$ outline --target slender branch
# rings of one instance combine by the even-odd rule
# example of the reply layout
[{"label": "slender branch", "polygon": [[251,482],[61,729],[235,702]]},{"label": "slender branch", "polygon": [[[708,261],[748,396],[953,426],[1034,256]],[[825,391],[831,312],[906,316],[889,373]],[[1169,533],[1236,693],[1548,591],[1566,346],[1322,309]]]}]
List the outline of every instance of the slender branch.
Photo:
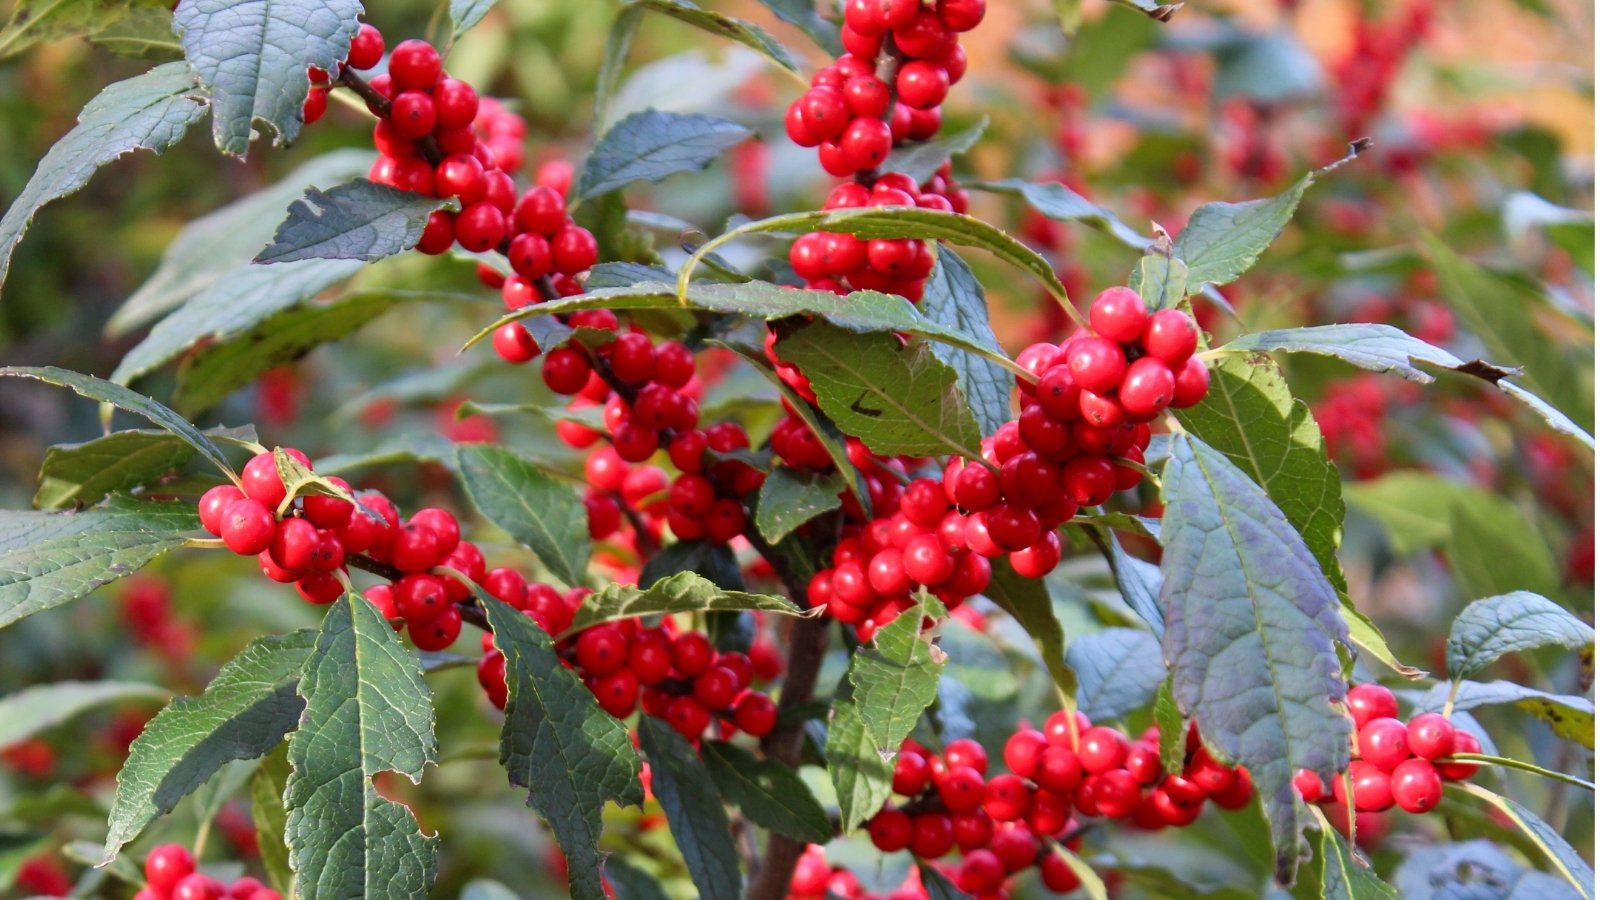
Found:
[{"label": "slender branch", "polygon": [[[344,67],[337,80],[338,84],[348,87],[365,101],[369,110],[376,116],[384,119],[388,118],[392,105],[391,101],[380,93],[350,67]],[[436,166],[444,159],[444,155],[431,133],[417,140],[417,144],[423,158],[431,164]]]}]

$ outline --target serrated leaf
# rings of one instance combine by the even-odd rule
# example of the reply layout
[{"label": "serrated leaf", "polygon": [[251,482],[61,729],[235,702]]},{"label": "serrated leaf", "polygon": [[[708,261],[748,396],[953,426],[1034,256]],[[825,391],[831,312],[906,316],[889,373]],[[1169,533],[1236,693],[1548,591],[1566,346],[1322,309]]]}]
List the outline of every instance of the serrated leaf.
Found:
[{"label": "serrated leaf", "polygon": [[[968,335],[977,344],[1002,352],[990,324],[987,300],[983,287],[966,264],[958,255],[941,245],[937,247],[937,266],[925,283],[920,309],[929,320],[950,330]],[[991,359],[965,352],[952,345],[941,343],[934,347],[934,355],[956,371],[960,387],[970,404],[982,435],[991,435],[1011,418],[1011,392],[1014,382],[1009,372]]]},{"label": "serrated leaf", "polygon": [[620,856],[608,860],[606,867],[607,879],[615,895],[616,900],[669,900],[663,891],[658,877],[633,866]]},{"label": "serrated leaf", "polygon": [[452,26],[452,43],[481,21],[493,7],[498,0],[450,0],[449,10]]},{"label": "serrated leaf", "polygon": [[775,543],[818,516],[839,508],[841,504],[840,495],[845,491],[845,480],[838,472],[798,471],[786,466],[779,466],[770,473],[759,491],[754,516],[756,526],[767,541]]},{"label": "serrated leaf", "polygon": [[1322,897],[1326,900],[1384,900],[1389,897],[1398,900],[1400,895],[1374,872],[1370,863],[1357,859],[1355,852],[1331,827],[1320,828],[1320,853],[1322,865]]},{"label": "serrated leaf", "polygon": [[1167,253],[1152,251],[1145,254],[1141,259],[1133,282],[1147,310],[1177,309],[1187,296],[1188,268],[1181,259]]},{"label": "serrated leaf", "polygon": [[[109,494],[149,484],[163,476],[183,469],[197,455],[194,448],[172,433],[160,430],[121,430],[84,443],[54,445],[47,450],[39,475],[40,480],[33,504],[38,508],[57,508],[96,503]],[[254,441],[256,436],[253,427],[238,429],[210,430],[207,436]]]},{"label": "serrated leaf", "polygon": [[1456,783],[1452,787],[1470,794],[1502,814],[1544,853],[1553,871],[1570,883],[1588,900],[1595,899],[1595,872],[1564,838],[1534,813],[1514,801],[1474,784]]},{"label": "serrated leaf", "polygon": [[766,30],[746,21],[703,8],[688,0],[634,0],[634,5],[663,14],[700,29],[736,42],[756,51],[792,73],[798,73],[798,66],[789,51]]},{"label": "serrated leaf", "polygon": [[31,615],[65,604],[132,573],[168,551],[183,544],[189,534],[200,529],[194,503],[143,503],[115,496],[106,506],[73,512],[0,511],[0,628]]},{"label": "serrated leaf", "polygon": [[620,188],[637,181],[655,183],[675,174],[703,169],[725,151],[749,137],[752,131],[736,122],[710,115],[667,112],[652,109],[633,113],[609,128],[590,153],[577,187],[576,200],[583,201]]},{"label": "serrated leaf", "polygon": [[911,732],[924,711],[936,698],[940,674],[947,661],[946,654],[932,643],[932,635],[923,631],[924,615],[939,620],[946,612],[938,599],[925,592],[919,604],[903,611],[892,621],[878,630],[871,645],[860,648],[851,657],[848,676],[854,688],[853,695],[868,738],[881,753],[893,753]]},{"label": "serrated leaf", "polygon": [[1164,771],[1170,774],[1180,775],[1185,767],[1187,752],[1187,721],[1172,696],[1170,676],[1163,680],[1158,688],[1153,710],[1153,717],[1159,733],[1159,749]]},{"label": "serrated leaf", "polygon": [[479,512],[518,541],[532,550],[555,576],[572,586],[582,585],[590,553],[587,512],[573,488],[562,484],[510,450],[486,444],[469,444],[458,447],[456,457],[463,487]]},{"label": "serrated leaf", "polygon": [[1290,781],[1293,772],[1305,767],[1328,779],[1348,763],[1350,724],[1336,706],[1346,693],[1337,648],[1348,641],[1337,594],[1303,539],[1263,490],[1223,455],[1194,436],[1175,435],[1163,476],[1162,601],[1168,611],[1163,653],[1172,665],[1174,699],[1197,723],[1208,744],[1227,761],[1248,766],[1265,805],[1281,882],[1291,882],[1306,814]]},{"label": "serrated leaf", "polygon": [[290,769],[287,757],[287,745],[282,745],[263,759],[253,775],[250,786],[250,807],[256,833],[258,850],[269,884],[283,896],[290,895],[293,877],[285,837],[287,826],[287,812],[282,802]]},{"label": "serrated leaf", "polygon": [[186,224],[167,246],[159,266],[113,315],[106,326],[106,335],[119,338],[166,312],[177,307],[224,278],[231,279],[235,270],[248,266],[254,255],[270,240],[283,211],[311,187],[336,185],[367,172],[376,155],[369,150],[346,149],[328,153],[306,162],[269,187],[239,199]]},{"label": "serrated leaf", "polygon": [[223,344],[250,331],[281,311],[303,304],[359,272],[364,264],[354,260],[309,260],[273,266],[246,265],[217,281],[159,322],[140,343],[125,355],[111,375],[111,381],[125,385],[175,359],[203,342]]},{"label": "serrated leaf", "polygon": [[794,768],[775,760],[762,758],[734,744],[723,741],[706,741],[701,744],[700,753],[712,778],[727,802],[740,808],[746,817],[759,826],[808,843],[824,844],[832,840],[835,832],[822,806]]},{"label": "serrated leaf", "polygon": [[601,811],[608,800],[635,805],[644,803],[639,761],[623,724],[600,709],[593,695],[561,660],[550,637],[526,615],[480,593],[494,637],[494,646],[505,656],[508,698],[501,738],[501,762],[514,786],[528,789],[528,802],[550,825],[566,857],[569,889],[578,900],[604,900],[601,878],[602,855],[596,850],[601,831]]},{"label": "serrated leaf", "polygon": [[1280,351],[1331,356],[1370,371],[1395,374],[1417,383],[1430,384],[1435,378],[1417,365],[1424,364],[1494,379],[1513,372],[1482,362],[1466,363],[1448,351],[1438,348],[1389,325],[1373,323],[1353,323],[1312,326],[1259,332],[1242,336],[1220,348],[1221,352],[1269,352]]},{"label": "serrated leaf", "polygon": [[273,241],[252,260],[257,264],[283,263],[309,259],[337,259],[374,261],[414,249],[432,212],[455,205],[453,199],[430,197],[359,178],[324,191],[313,187],[288,207],[288,215],[275,230]]},{"label": "serrated leaf", "polygon": [[878,813],[892,793],[891,783],[894,766],[891,756],[881,753],[868,733],[857,704],[851,697],[847,678],[834,701],[824,751],[828,771],[838,798],[843,833],[847,834]]},{"label": "serrated leaf", "polygon": [[613,582],[587,597],[575,611],[572,624],[565,634],[571,634],[604,622],[643,616],[698,611],[710,612],[759,610],[786,615],[802,615],[803,611],[789,599],[779,596],[724,590],[706,578],[692,571],[683,571],[656,581],[645,589]]},{"label": "serrated leaf", "polygon": [[36,212],[45,204],[80,190],[99,168],[135,150],[146,149],[159,153],[176,144],[193,124],[203,116],[206,106],[184,64],[175,62],[162,65],[140,75],[108,86],[84,107],[75,126],[50,149],[0,221],[0,284],[4,281],[13,254]]},{"label": "serrated leaf", "polygon": [[880,171],[902,173],[912,177],[919,185],[929,181],[943,165],[954,157],[967,153],[981,140],[989,124],[988,116],[984,116],[974,125],[962,131],[944,138],[908,143],[892,151],[880,167]]},{"label": "serrated leaf", "polygon": [[1059,696],[1064,704],[1077,695],[1077,679],[1065,660],[1065,635],[1044,581],[1022,577],[1006,562],[996,559],[993,563],[990,583],[984,594],[1014,618],[1036,643]]},{"label": "serrated leaf", "polygon": [[346,57],[363,11],[359,0],[185,0],[175,9],[173,27],[182,42],[188,62],[212,95],[213,131],[216,146],[225,153],[242,157],[247,153],[256,121],[265,121],[276,132],[275,143],[293,142],[302,128],[301,110],[309,90],[307,66],[333,73]]},{"label": "serrated leaf", "polygon": [[1250,268],[1287,226],[1306,191],[1315,180],[1315,173],[1308,173],[1286,191],[1278,196],[1236,203],[1215,202],[1204,204],[1193,213],[1175,241],[1176,256],[1189,267],[1186,294],[1198,293],[1206,283],[1219,286],[1229,284]]},{"label": "serrated leaf", "polygon": [[161,0],[19,0],[13,5],[10,19],[0,33],[0,58],[6,58],[20,53],[39,42],[51,42],[79,36],[93,37],[102,31],[122,21],[135,11],[149,7],[165,7]]},{"label": "serrated leaf", "polygon": [[738,857],[727,815],[707,768],[690,744],[664,721],[652,716],[644,716],[639,723],[640,745],[651,764],[652,791],[665,813],[670,830],[692,879],[702,897],[739,897],[743,886]]},{"label": "serrated leaf", "polygon": [[119,681],[65,681],[22,688],[0,699],[0,748],[19,743],[91,709],[101,706],[131,700],[152,700],[163,701],[171,695],[166,689],[156,685]]},{"label": "serrated leaf", "polygon": [[1148,248],[1153,241],[1122,221],[1111,211],[1095,204],[1058,182],[1034,183],[1016,178],[990,182],[979,182],[967,185],[971,189],[1020,197],[1037,212],[1056,221],[1078,222],[1110,236],[1131,248],[1142,251]]},{"label": "serrated leaf", "polygon": [[1595,641],[1594,628],[1545,597],[1526,591],[1515,592],[1473,601],[1460,613],[1452,624],[1446,647],[1446,666],[1450,678],[1462,678],[1488,666],[1507,653],[1547,646],[1561,646],[1571,650],[1591,647]]},{"label": "serrated leaf", "polygon": [[122,57],[160,62],[179,60],[183,58],[182,46],[172,32],[171,24],[172,16],[171,7],[165,3],[152,2],[151,5],[135,5],[124,16],[97,26],[86,36],[91,43]]},{"label": "serrated leaf", "polygon": [[328,609],[296,689],[306,703],[299,727],[288,741],[288,758],[292,768],[286,782],[287,840],[298,897],[425,897],[435,875],[438,838],[424,834],[410,809],[379,794],[372,779],[381,772],[395,772],[417,783],[426,765],[437,761],[432,698],[418,664],[377,609],[358,595],[346,594]]},{"label": "serrated leaf", "polygon": [[1130,628],[1109,628],[1076,638],[1067,648],[1066,661],[1078,678],[1077,707],[1093,721],[1098,723],[1117,720],[1149,704],[1167,677],[1159,640],[1148,631]]},{"label": "serrated leaf", "polygon": [[1560,596],[1562,576],[1549,545],[1537,531],[1518,532],[1514,524],[1525,520],[1520,513],[1510,520],[1494,516],[1495,510],[1508,504],[1480,503],[1455,505],[1449,517],[1450,532],[1445,544],[1445,552],[1453,575],[1464,596],[1477,597],[1492,596],[1524,589],[1546,596]]},{"label": "serrated leaf", "polygon": [[826,19],[818,14],[814,0],[758,0],[778,19],[802,30],[830,55],[839,56],[845,53],[841,42],[839,25]]},{"label": "serrated leaf", "polygon": [[342,474],[379,465],[395,463],[434,463],[453,470],[456,466],[456,445],[443,436],[436,433],[408,432],[382,442],[365,451],[330,455],[314,460],[315,471],[325,475]]},{"label": "serrated leaf", "polygon": [[213,408],[237,390],[254,382],[260,375],[275,367],[295,361],[321,345],[342,340],[403,302],[415,302],[422,297],[390,291],[357,293],[328,302],[306,301],[274,312],[250,327],[218,343],[205,344],[185,356],[179,367],[172,401],[178,409],[192,416]]},{"label": "serrated leaf", "polygon": [[1447,702],[1453,702],[1452,710],[1462,711],[1484,706],[1511,704],[1545,722],[1559,736],[1576,742],[1589,749],[1593,750],[1595,735],[1595,710],[1593,701],[1581,696],[1556,694],[1502,680],[1489,682],[1464,681],[1436,685],[1418,700],[1418,708],[1427,711],[1442,711]]},{"label": "serrated leaf", "polygon": [[934,456],[954,454],[977,459],[980,439],[978,425],[950,367],[939,360],[928,343],[919,341],[904,344],[891,333],[854,334],[823,321],[812,322],[779,340],[777,354],[808,377],[822,409],[845,432],[859,438],[875,452],[888,455]]}]

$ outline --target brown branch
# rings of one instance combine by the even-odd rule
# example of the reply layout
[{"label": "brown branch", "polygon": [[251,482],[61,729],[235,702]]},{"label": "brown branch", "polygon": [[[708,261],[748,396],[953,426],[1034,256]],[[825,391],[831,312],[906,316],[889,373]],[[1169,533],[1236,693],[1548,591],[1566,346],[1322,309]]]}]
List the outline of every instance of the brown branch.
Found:
[{"label": "brown branch", "polygon": [[[337,83],[349,88],[364,100],[372,113],[382,119],[388,119],[392,103],[351,68],[343,67]],[[432,165],[436,166],[444,159],[444,155],[431,133],[417,140],[419,150],[424,159]]]}]

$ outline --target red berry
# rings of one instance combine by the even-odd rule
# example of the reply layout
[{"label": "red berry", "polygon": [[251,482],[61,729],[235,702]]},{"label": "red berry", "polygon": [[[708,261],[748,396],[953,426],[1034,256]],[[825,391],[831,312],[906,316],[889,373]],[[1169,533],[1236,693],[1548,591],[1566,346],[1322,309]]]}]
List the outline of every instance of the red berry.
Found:
[{"label": "red berry", "polygon": [[930,777],[927,758],[920,753],[912,751],[902,751],[896,758],[892,780],[892,788],[895,793],[905,796],[918,796],[927,788]]},{"label": "red berry", "polygon": [[420,90],[403,90],[392,101],[389,116],[389,121],[397,133],[406,138],[419,139],[430,134],[437,125],[437,111],[431,96]]},{"label": "red berry", "polygon": [[957,886],[962,890],[975,896],[989,895],[999,890],[1003,885],[1006,874],[1005,867],[994,853],[985,849],[978,849],[969,853],[964,857],[956,878]]},{"label": "red berry", "polygon": [[302,121],[307,124],[312,124],[320,120],[326,112],[328,101],[328,89],[321,87],[311,87],[303,104],[301,113]]},{"label": "red berry", "polygon": [[1028,810],[1031,800],[1031,792],[1021,777],[1014,774],[1000,774],[990,780],[987,786],[984,802],[984,809],[995,821],[1012,821],[1022,818]]},{"label": "red berry", "polygon": [[1293,777],[1292,782],[1302,799],[1309,803],[1317,803],[1328,797],[1328,792],[1319,776],[1313,771],[1306,769],[1299,769]]},{"label": "red berry", "polygon": [[209,488],[202,496],[198,505],[198,512],[203,528],[215,536],[221,536],[223,519],[227,507],[237,500],[244,499],[245,495],[240,489],[230,483]]},{"label": "red berry", "polygon": [[731,670],[718,665],[707,669],[694,678],[693,689],[695,699],[709,710],[724,710],[730,706],[739,689],[738,678]]},{"label": "red berry", "polygon": [[674,639],[672,647],[673,664],[681,674],[687,677],[694,677],[705,671],[711,666],[715,656],[715,652],[705,634],[698,632],[687,632]]},{"label": "red berry", "polygon": [[168,894],[181,880],[195,871],[195,860],[187,849],[177,844],[165,844],[154,847],[146,858],[144,866],[145,877],[152,890],[164,895]]},{"label": "red berry", "polygon": [[486,184],[484,168],[476,157],[464,153],[447,157],[434,170],[434,192],[443,197],[459,197],[463,204],[471,204],[483,198]]},{"label": "red berry", "polygon": [[903,65],[898,74],[896,84],[899,100],[914,109],[921,110],[931,109],[942,103],[949,91],[950,79],[948,72],[936,63],[923,60],[912,60]]},{"label": "red berry", "polygon": [[1365,761],[1356,761],[1351,764],[1348,774],[1351,782],[1351,794],[1356,811],[1379,812],[1389,809],[1394,803],[1394,795],[1392,791],[1391,777],[1388,773]]},{"label": "red berry", "polygon": [[285,570],[298,571],[311,567],[313,555],[317,548],[319,537],[316,527],[306,520],[297,518],[288,518],[278,523],[269,552],[274,562]]},{"label": "red berry", "polygon": [[588,229],[575,225],[570,225],[559,230],[551,239],[552,258],[556,270],[567,275],[576,275],[593,267],[598,260],[598,245],[594,236]]},{"label": "red berry", "polygon": [[1122,766],[1127,756],[1128,746],[1126,738],[1119,732],[1109,727],[1099,726],[1087,730],[1080,736],[1079,757],[1084,769],[1091,774],[1102,774]]},{"label": "red berry", "polygon": [[1084,773],[1082,764],[1077,754],[1066,746],[1047,746],[1040,755],[1038,767],[1033,779],[1042,787],[1061,796],[1072,796],[1083,782]]},{"label": "red berry", "polygon": [[628,640],[615,625],[601,625],[584,631],[578,638],[575,649],[578,664],[586,674],[605,676],[626,667],[629,659]]},{"label": "red berry", "polygon": [[891,853],[906,849],[911,845],[913,834],[913,825],[910,817],[900,810],[885,808],[867,822],[867,830],[873,845],[882,852]]},{"label": "red berry", "polygon": [[1454,751],[1456,730],[1450,721],[1439,713],[1423,713],[1413,718],[1407,725],[1407,745],[1411,753],[1423,759],[1432,760],[1448,755]]},{"label": "red berry", "polygon": [[1395,803],[1406,811],[1415,814],[1425,813],[1436,807],[1442,798],[1442,779],[1434,764],[1428,760],[1414,758],[1399,764],[1390,776],[1390,783]]},{"label": "red berry", "polygon": [[1069,893],[1076,890],[1081,884],[1081,880],[1059,850],[1045,853],[1039,864],[1042,883],[1049,889],[1057,893]]},{"label": "red berry", "polygon": [[540,350],[536,340],[528,330],[521,323],[512,322],[500,327],[493,332],[492,343],[497,354],[505,361],[512,364],[523,364],[539,356]]},{"label": "red berry", "polygon": [[440,210],[430,214],[422,235],[416,247],[419,252],[429,255],[439,255],[448,251],[455,241],[455,214]]},{"label": "red berry", "polygon": [[426,621],[441,615],[450,604],[443,579],[427,573],[414,573],[403,577],[394,583],[393,590],[395,608],[401,617],[409,621]]},{"label": "red berry", "polygon": [[1147,352],[1153,357],[1171,365],[1180,365],[1193,355],[1197,347],[1198,331],[1192,319],[1180,310],[1167,309],[1158,311],[1152,315],[1144,337],[1144,345]]},{"label": "red berry", "polygon": [[1208,368],[1199,357],[1191,356],[1176,373],[1174,391],[1170,406],[1179,409],[1192,407],[1203,400],[1209,388],[1210,377]]},{"label": "red berry", "polygon": [[480,102],[476,90],[468,83],[451,78],[444,78],[434,86],[432,93],[437,115],[438,127],[442,130],[450,130],[466,128],[472,125],[478,114]]},{"label": "red berry", "polygon": [[711,718],[711,714],[692,697],[686,696],[679,696],[672,699],[667,710],[667,720],[671,726],[687,739],[695,740],[703,733]]},{"label": "red berry", "polygon": [[[241,485],[245,496],[258,501],[269,508],[275,509],[280,506],[287,495],[287,490],[278,471],[275,455],[271,452],[264,452],[253,457],[245,466],[240,474]],[[304,462],[304,454],[293,451]]]},{"label": "red berry", "polygon": [[1075,383],[1085,390],[1108,395],[1120,385],[1127,366],[1125,354],[1121,346],[1107,339],[1098,337],[1084,337],[1073,341],[1067,352],[1067,362]]},{"label": "red berry", "polygon": [[842,96],[847,103],[849,116],[858,116],[880,119],[888,112],[893,99],[888,85],[873,75],[868,74],[851,78],[844,84]]},{"label": "red berry", "polygon": [[972,30],[980,24],[986,13],[986,0],[937,0],[937,14],[944,27],[953,32],[964,32]]},{"label": "red berry", "polygon": [[223,513],[220,531],[224,544],[236,554],[252,556],[268,550],[272,545],[277,529],[277,521],[272,512],[258,500],[247,498],[230,503]]},{"label": "red berry", "polygon": [[770,732],[777,722],[777,708],[769,696],[758,692],[746,692],[736,702],[734,712],[734,721],[739,729],[755,737],[763,737]]},{"label": "red berry", "polygon": [[928,58],[939,54],[948,41],[954,41],[954,35],[946,30],[938,15],[933,10],[921,9],[907,24],[893,30],[893,36],[896,46],[906,55],[913,58]]},{"label": "red berry", "polygon": [[408,623],[408,635],[417,648],[424,651],[441,651],[453,644],[460,635],[462,619],[459,607],[450,605],[441,614],[429,620],[418,621],[414,619]]},{"label": "red berry", "polygon": [[545,384],[553,392],[561,395],[568,396],[578,393],[588,382],[592,369],[588,357],[582,352],[573,348],[564,346],[551,351],[545,355],[541,372]]},{"label": "red berry", "polygon": [[1118,392],[1118,401],[1136,421],[1153,419],[1170,405],[1176,390],[1176,380],[1172,371],[1165,363],[1152,357],[1138,359],[1128,367]]},{"label": "red berry", "polygon": [[556,234],[567,222],[565,204],[560,193],[548,187],[537,186],[528,190],[517,203],[513,214],[516,231],[549,236]]},{"label": "red berry", "polygon": [[395,85],[402,89],[414,89],[419,90],[432,88],[441,75],[442,63],[438,51],[426,41],[413,39],[404,41],[396,46],[390,56],[389,74]]},{"label": "red berry", "polygon": [[637,706],[640,693],[640,681],[631,670],[624,668],[599,678],[594,682],[592,690],[601,708],[616,718],[624,718],[631,714]]},{"label": "red berry", "polygon": [[[1443,779],[1450,781],[1459,781],[1471,778],[1480,765],[1474,762],[1442,762],[1437,764],[1438,771]],[[1473,735],[1461,729],[1456,729],[1454,737],[1452,754],[1479,754],[1482,750],[1480,743]]]},{"label": "red berry", "polygon": [[432,529],[413,523],[408,523],[399,529],[389,550],[390,562],[400,571],[409,573],[423,572],[434,567],[447,554],[441,550],[439,537]]},{"label": "red berry", "polygon": [[1386,772],[1391,771],[1401,763],[1412,756],[1408,743],[1408,731],[1406,725],[1393,718],[1386,717],[1369,720],[1358,732],[1357,743],[1361,759]]},{"label": "red berry", "polygon": [[929,586],[939,585],[951,577],[955,568],[954,559],[944,548],[940,539],[935,534],[924,534],[916,537],[906,546],[902,554],[902,562],[906,576],[916,583]]},{"label": "red berry", "polygon": [[496,247],[505,239],[507,232],[507,217],[502,211],[491,203],[480,201],[467,206],[456,215],[454,226],[456,241],[468,252],[484,252]]},{"label": "red berry", "polygon": [[829,87],[815,87],[804,93],[799,102],[804,122],[809,133],[823,140],[833,140],[844,130],[851,116],[851,111],[844,94],[837,89]]},{"label": "red berry", "polygon": [[297,592],[306,602],[318,605],[325,605],[333,602],[344,594],[343,584],[335,577],[329,574],[317,572],[300,578],[296,583]]},{"label": "red berry", "polygon": [[892,147],[893,140],[888,124],[879,119],[858,116],[850,122],[839,141],[839,145],[846,161],[855,170],[874,169],[886,159]]},{"label": "red berry", "polygon": [[383,36],[376,27],[366,23],[362,23],[352,41],[346,62],[349,67],[359,70],[368,70],[374,67],[381,61],[385,47]]},{"label": "red berry", "polygon": [[1017,731],[1007,739],[1003,753],[1006,766],[1011,772],[1023,778],[1033,779],[1040,764],[1042,756],[1047,745],[1045,737],[1042,732],[1031,728],[1025,728]]},{"label": "red berry", "polygon": [[1026,578],[1043,578],[1055,569],[1061,560],[1062,552],[1059,538],[1054,531],[1048,531],[1034,544],[1022,550],[1009,554],[1008,560],[1016,572]]},{"label": "red berry", "polygon": [[199,873],[194,873],[185,876],[174,885],[168,895],[169,900],[220,900],[224,895],[224,889],[221,883],[210,877]]},{"label": "red berry", "polygon": [[954,835],[950,817],[940,813],[929,813],[916,816],[913,820],[913,832],[910,850],[916,856],[923,859],[937,859],[949,853],[954,848]]},{"label": "red berry", "polygon": [[1398,704],[1392,692],[1378,684],[1360,684],[1354,686],[1349,690],[1346,700],[1346,705],[1358,730],[1373,719],[1397,717],[1398,711]]},{"label": "red berry", "polygon": [[1125,769],[1114,768],[1097,775],[1094,799],[1098,813],[1109,818],[1122,818],[1133,814],[1137,809],[1142,798],[1141,788],[1134,776]]}]

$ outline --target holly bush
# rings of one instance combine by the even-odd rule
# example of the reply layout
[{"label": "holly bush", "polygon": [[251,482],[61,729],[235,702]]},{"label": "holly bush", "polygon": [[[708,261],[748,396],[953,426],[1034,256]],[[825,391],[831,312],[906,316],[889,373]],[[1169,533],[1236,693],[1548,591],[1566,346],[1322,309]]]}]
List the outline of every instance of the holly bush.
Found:
[{"label": "holly bush", "polygon": [[[1,36],[6,212],[0,222],[6,495],[0,538],[0,885],[18,893],[151,899],[465,896],[907,898],[1260,896],[1593,898],[1593,227],[1582,141],[1480,87],[1509,71],[1503,58],[1443,51],[1492,27],[1552,44],[1593,27],[1592,12],[1559,4],[1104,4],[910,0],[565,3],[260,0],[18,2]],[[1592,122],[1580,56],[1560,76]]]}]

